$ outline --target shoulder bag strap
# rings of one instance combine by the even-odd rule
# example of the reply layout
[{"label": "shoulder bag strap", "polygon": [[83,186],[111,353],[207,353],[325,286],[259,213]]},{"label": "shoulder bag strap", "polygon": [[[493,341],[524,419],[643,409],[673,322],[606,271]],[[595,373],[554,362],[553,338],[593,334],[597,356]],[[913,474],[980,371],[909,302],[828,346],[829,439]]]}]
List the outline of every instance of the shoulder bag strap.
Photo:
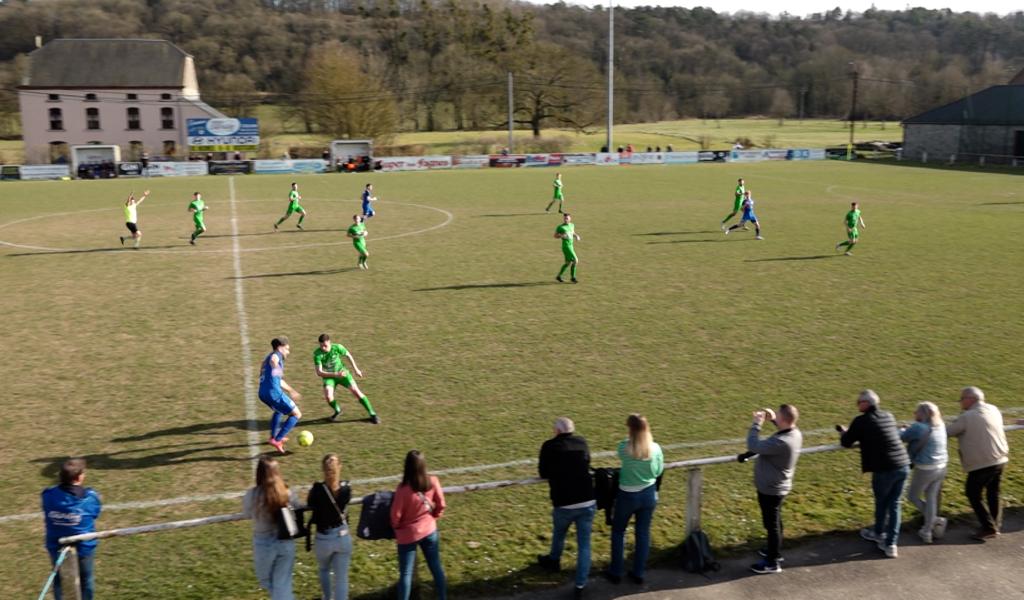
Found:
[{"label": "shoulder bag strap", "polygon": [[336,510],[340,518],[341,518],[342,524],[347,526],[347,518],[345,514],[339,507],[332,493],[325,483],[321,483],[322,486],[326,493],[329,500]]}]

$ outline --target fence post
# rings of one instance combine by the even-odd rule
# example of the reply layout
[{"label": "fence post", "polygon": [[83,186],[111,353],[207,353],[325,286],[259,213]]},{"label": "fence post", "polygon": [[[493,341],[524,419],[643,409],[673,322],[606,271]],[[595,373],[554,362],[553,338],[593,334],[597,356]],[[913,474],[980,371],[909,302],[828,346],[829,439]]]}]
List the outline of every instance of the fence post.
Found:
[{"label": "fence post", "polygon": [[688,469],[687,490],[686,521],[686,534],[687,536],[694,531],[701,529],[701,511],[703,484],[703,475],[702,471],[699,467]]},{"label": "fence post", "polygon": [[81,590],[78,555],[77,550],[73,545],[70,550],[63,563],[60,568],[59,577],[60,577],[62,594],[63,598],[74,600],[81,600]]},{"label": "fence post", "polygon": [[979,158],[979,165],[980,167],[984,167],[985,165],[985,156],[983,155],[982,154]]},{"label": "fence post", "polygon": [[923,163],[927,163],[928,161],[928,155],[927,151],[923,151],[922,154],[921,162]]}]

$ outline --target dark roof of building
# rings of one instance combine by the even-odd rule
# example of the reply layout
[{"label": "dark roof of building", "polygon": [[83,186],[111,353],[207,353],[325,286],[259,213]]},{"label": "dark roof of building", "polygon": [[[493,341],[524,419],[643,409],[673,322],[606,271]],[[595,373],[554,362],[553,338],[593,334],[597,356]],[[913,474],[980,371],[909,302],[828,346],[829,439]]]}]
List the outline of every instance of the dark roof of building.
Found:
[{"label": "dark roof of building", "polygon": [[187,53],[168,41],[137,39],[56,39],[30,54],[31,64],[25,87],[47,88],[183,88],[183,77]]},{"label": "dark roof of building", "polygon": [[971,125],[1024,125],[1024,85],[1002,85],[991,87],[956,101],[905,120],[903,124],[948,124]]},{"label": "dark roof of building", "polygon": [[1019,73],[1008,82],[1008,85],[1024,85],[1024,68]]}]

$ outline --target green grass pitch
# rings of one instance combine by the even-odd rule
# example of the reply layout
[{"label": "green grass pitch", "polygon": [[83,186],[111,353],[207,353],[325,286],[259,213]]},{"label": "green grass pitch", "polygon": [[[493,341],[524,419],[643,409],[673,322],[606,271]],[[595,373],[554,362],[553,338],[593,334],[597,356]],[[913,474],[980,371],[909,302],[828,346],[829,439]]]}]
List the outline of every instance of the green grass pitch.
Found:
[{"label": "green grass pitch", "polygon": [[[70,454],[89,458],[89,482],[112,504],[239,492],[251,485],[244,371],[247,358],[257,370],[273,335],[289,335],[293,350],[285,378],[304,395],[299,403],[317,443],[281,458],[288,483],[304,486],[318,478],[319,457],[328,450],[341,454],[346,478],[357,480],[398,474],[407,449],[421,448],[433,470],[481,466],[441,477],[445,485],[533,475],[533,465],[485,466],[534,458],[555,416],[570,415],[595,452],[615,448],[629,412],[645,412],[669,460],[737,452],[752,410],[789,401],[799,406],[808,445],[832,442],[825,430],[854,417],[856,392],[869,386],[904,420],[920,400],[933,400],[951,417],[960,386],[977,384],[1010,416],[1024,416],[1022,230],[1024,192],[1019,176],[824,162],[562,169],[567,203],[579,232],[580,285],[554,283],[562,255],[552,234],[560,218],[543,210],[551,195],[552,169],[297,176],[309,215],[299,233],[293,217],[274,234],[292,176],[0,184],[0,285],[3,289],[5,410],[0,495],[4,515],[38,512],[38,492],[54,480],[56,461]],[[101,542],[97,562],[97,592],[104,599],[130,598],[161,588],[168,598],[263,598],[252,573],[247,522]],[[478,595],[568,581],[530,567],[549,539],[547,489],[534,486],[453,496],[441,526],[444,562],[454,591]],[[805,457],[787,511],[787,536],[855,529],[870,518],[870,493],[854,452]],[[708,469],[704,525],[716,546],[739,548],[762,538],[748,466],[730,465]],[[327,331],[354,353],[366,376],[360,383],[384,421],[373,427],[350,395],[340,392],[345,418],[332,424],[310,361],[318,334]],[[16,598],[38,594],[47,570],[40,518],[0,522],[0,586]],[[230,498],[106,512],[98,523],[105,528],[239,511],[240,501]],[[394,546],[384,542],[359,542],[352,567],[353,595],[378,594],[395,580]],[[669,560],[683,533],[684,473],[668,473],[654,525],[655,560]],[[364,183],[372,181],[381,200],[369,225],[370,271],[356,271],[356,254],[344,236]],[[740,175],[752,190],[765,239],[755,242],[752,231],[724,236],[718,228]],[[139,208],[142,250],[121,249],[123,197],[147,186],[153,195]],[[860,200],[867,225],[852,258],[834,253],[851,198]],[[208,202],[207,235],[190,248],[187,203],[197,189]],[[318,594],[315,559],[300,549],[295,579],[298,598]],[[947,482],[947,513],[966,513],[958,465]],[[1024,477],[1012,466],[1004,484],[1009,503],[1024,504]],[[595,568],[608,558],[608,527],[595,528]],[[251,353],[242,357],[237,290],[240,286]],[[356,485],[357,494],[392,487],[391,482]],[[257,402],[261,442],[270,411]]]}]

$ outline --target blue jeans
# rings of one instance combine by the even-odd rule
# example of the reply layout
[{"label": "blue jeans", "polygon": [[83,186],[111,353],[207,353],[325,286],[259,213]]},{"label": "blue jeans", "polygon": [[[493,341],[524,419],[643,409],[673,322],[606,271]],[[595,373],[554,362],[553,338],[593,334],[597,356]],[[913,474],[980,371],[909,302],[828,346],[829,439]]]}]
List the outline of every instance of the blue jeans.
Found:
[{"label": "blue jeans", "polygon": [[434,586],[438,600],[447,600],[447,587],[445,574],[440,559],[439,534],[436,529],[434,532],[416,542],[409,544],[397,544],[399,575],[397,590],[399,600],[408,600],[410,596],[416,557],[416,547],[419,546],[422,550],[434,580]]},{"label": "blue jeans", "polygon": [[618,490],[615,503],[612,530],[612,554],[609,572],[613,575],[621,577],[624,572],[624,559],[625,531],[631,517],[635,514],[635,544],[632,574],[643,578],[650,549],[650,528],[657,501],[655,485],[653,484],[638,492],[629,492]]},{"label": "blue jeans", "polygon": [[[93,600],[94,594],[94,555],[90,553],[87,555],[78,554],[78,565],[81,595],[83,600]],[[62,600],[62,594],[61,581],[59,576],[54,579],[53,588],[54,596],[55,600]],[[55,564],[60,551],[50,551],[51,564]]]},{"label": "blue jeans", "polygon": [[[353,549],[352,537],[347,533],[343,537],[339,535],[340,527],[317,532],[315,539],[315,552],[319,567],[318,572],[322,593],[322,600],[347,600],[349,581],[348,572]],[[332,586],[331,575],[333,571],[334,582]]]},{"label": "blue jeans", "polygon": [[596,504],[588,507],[571,509],[555,507],[552,512],[553,528],[551,546],[549,557],[557,563],[560,559],[564,546],[565,538],[569,527],[575,522],[578,551],[576,567],[575,582],[576,587],[584,587],[588,579],[591,561],[591,538],[593,521],[596,511]]},{"label": "blue jeans", "polygon": [[905,483],[909,473],[909,465],[885,471],[873,472],[872,477],[872,486],[875,503],[875,517],[874,532],[880,536],[884,536],[887,545],[897,545],[901,520],[901,500]]},{"label": "blue jeans", "polygon": [[254,568],[260,587],[269,591],[271,600],[294,600],[292,585],[292,576],[295,557],[295,545],[294,540],[279,540],[274,536],[253,536],[253,550]]}]

